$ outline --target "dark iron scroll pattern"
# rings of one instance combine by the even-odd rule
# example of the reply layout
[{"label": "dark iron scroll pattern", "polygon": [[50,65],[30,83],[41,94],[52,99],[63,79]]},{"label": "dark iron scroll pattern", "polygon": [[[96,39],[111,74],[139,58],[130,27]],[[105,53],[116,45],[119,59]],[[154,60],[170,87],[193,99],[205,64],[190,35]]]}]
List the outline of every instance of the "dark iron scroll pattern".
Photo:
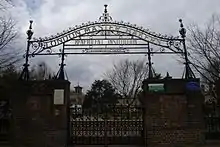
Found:
[{"label": "dark iron scroll pattern", "polygon": [[102,104],[97,104],[96,109],[92,108],[81,108],[73,107],[71,110],[71,125],[72,129],[71,133],[72,143],[75,145],[120,145],[144,145],[144,139],[143,134],[144,130],[143,117],[143,109],[139,104],[135,103],[127,107],[126,99],[119,99],[118,103],[113,105],[109,105],[104,109]]},{"label": "dark iron scroll pattern", "polygon": [[167,43],[169,49],[170,49],[174,52],[182,52],[183,55],[184,52],[182,48],[181,50],[181,46],[182,40],[177,41],[173,40],[169,40]]},{"label": "dark iron scroll pattern", "polygon": [[44,49],[43,44],[41,41],[37,42],[33,41],[32,43],[31,41],[31,47],[32,45],[33,52],[30,53],[32,57],[33,57],[38,54],[44,52],[48,54],[52,54],[52,50],[53,49],[49,48]]}]

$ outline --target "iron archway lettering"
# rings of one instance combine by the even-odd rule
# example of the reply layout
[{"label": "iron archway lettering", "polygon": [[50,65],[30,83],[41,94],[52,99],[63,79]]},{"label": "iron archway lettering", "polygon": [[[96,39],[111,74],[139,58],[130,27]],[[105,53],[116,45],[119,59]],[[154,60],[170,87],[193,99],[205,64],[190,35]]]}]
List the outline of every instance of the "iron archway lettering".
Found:
[{"label": "iron archway lettering", "polygon": [[[59,33],[55,36],[48,37],[35,39],[35,37],[31,42],[33,49],[32,55],[36,55],[41,53],[46,50],[62,44],[64,44],[70,41],[74,41],[73,45],[91,45],[89,46],[98,45],[139,45],[138,40],[148,42],[155,45],[170,49],[172,52],[177,53],[182,53],[184,52],[180,47],[182,39],[177,38],[179,37],[168,36],[154,33],[147,30],[142,27],[138,27],[129,23],[121,22],[89,22],[81,25],[74,28],[71,28],[67,31],[62,32],[64,33]],[[79,39],[84,36],[90,36],[92,33],[94,37],[98,33],[103,36],[114,36],[111,34],[113,34],[119,38],[111,39],[106,39],[98,40],[94,39],[88,40],[89,39],[85,40]],[[118,37],[127,36],[127,38],[123,39]],[[133,38],[135,37],[136,39]]]}]

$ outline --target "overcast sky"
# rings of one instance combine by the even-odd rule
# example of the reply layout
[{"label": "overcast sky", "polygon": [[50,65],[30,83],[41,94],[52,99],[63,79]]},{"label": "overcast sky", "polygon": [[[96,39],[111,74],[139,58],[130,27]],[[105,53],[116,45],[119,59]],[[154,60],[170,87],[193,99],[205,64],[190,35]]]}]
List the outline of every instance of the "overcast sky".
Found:
[{"label": "overcast sky", "polygon": [[[21,34],[21,46],[25,49],[25,34],[28,27],[28,22],[31,18],[34,22],[33,27],[34,33],[34,37],[42,37],[55,34],[81,23],[91,21],[97,21],[103,12],[103,4],[109,4],[108,9],[110,14],[114,20],[121,21],[121,20],[142,26],[158,33],[177,36],[178,35],[179,24],[178,19],[182,18],[186,26],[195,23],[202,25],[210,18],[213,13],[220,13],[220,0],[14,0],[15,4],[15,8],[11,8],[11,14],[16,19],[18,28]],[[100,79],[104,72],[112,66],[112,63],[124,58],[135,59],[147,57],[143,55],[134,55],[130,56],[126,55],[102,56],[86,55],[68,56],[66,62],[66,70],[69,79],[74,86],[79,82],[81,86],[85,87],[87,89],[90,84],[96,79]],[[182,77],[183,65],[179,64],[174,56],[154,55],[153,60],[155,69],[164,75],[168,70],[173,77]],[[43,60],[51,66],[53,70],[58,71],[59,66],[58,66],[60,59],[57,57],[50,57],[37,57],[31,60],[32,64],[40,60]]]}]

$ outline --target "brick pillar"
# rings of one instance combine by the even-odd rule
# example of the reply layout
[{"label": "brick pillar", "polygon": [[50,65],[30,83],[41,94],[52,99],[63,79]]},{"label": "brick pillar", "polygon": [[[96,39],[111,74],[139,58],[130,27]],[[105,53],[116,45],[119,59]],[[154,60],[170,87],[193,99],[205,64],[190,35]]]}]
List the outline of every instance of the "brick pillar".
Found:
[{"label": "brick pillar", "polygon": [[[202,107],[203,101],[203,97],[200,91],[194,92],[196,91],[188,91],[185,86],[188,81],[180,79],[170,79],[168,80],[147,80],[143,82],[144,95],[142,101],[145,107],[145,123],[147,138],[147,143],[149,147],[154,146],[167,146],[171,147],[177,145],[187,145],[204,144],[204,125]],[[164,91],[156,92],[149,91],[148,86],[149,83],[164,83]]]},{"label": "brick pillar", "polygon": [[[11,98],[13,114],[13,146],[18,147],[44,147],[48,146],[59,147],[63,147],[67,145],[68,133],[68,121],[69,116],[68,112],[70,83],[67,81],[51,80],[46,81],[38,81],[20,82],[16,85],[13,93]],[[60,95],[56,96],[60,100],[54,100],[54,96],[57,95],[57,90]],[[63,97],[63,101],[61,101],[62,95]]]}]

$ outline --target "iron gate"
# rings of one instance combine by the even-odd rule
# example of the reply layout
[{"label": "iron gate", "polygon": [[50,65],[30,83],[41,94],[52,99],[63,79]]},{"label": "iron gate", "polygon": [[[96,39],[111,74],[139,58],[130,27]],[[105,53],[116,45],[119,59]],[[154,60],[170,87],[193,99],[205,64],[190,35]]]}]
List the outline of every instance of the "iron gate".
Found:
[{"label": "iron gate", "polygon": [[71,109],[71,138],[71,143],[78,145],[120,145],[127,145],[125,144],[134,145],[144,145],[144,140],[143,133],[144,133],[143,109],[140,105],[137,104],[128,106],[121,104],[119,105],[109,105],[104,108],[99,107],[87,109],[83,110],[83,108],[75,107]]}]

